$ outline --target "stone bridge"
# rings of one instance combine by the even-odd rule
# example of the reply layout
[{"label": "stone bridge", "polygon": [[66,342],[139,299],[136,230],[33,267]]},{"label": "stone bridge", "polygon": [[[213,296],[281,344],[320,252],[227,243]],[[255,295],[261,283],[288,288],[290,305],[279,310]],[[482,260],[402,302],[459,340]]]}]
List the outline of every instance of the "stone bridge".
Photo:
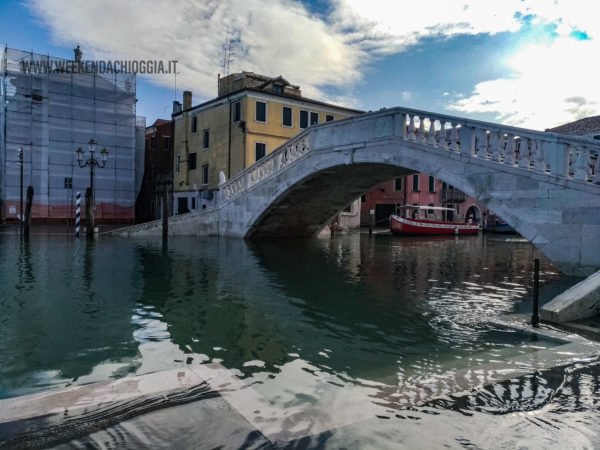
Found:
[{"label": "stone bridge", "polygon": [[[600,143],[593,140],[519,128],[403,108],[393,108],[311,127],[234,177],[220,184],[220,196],[217,208],[170,219],[170,234],[208,234],[252,238],[282,236],[312,236],[319,232],[337,213],[360,195],[382,182],[413,173],[426,173],[455,186],[500,216],[567,273],[589,275],[600,267]],[[160,221],[130,229],[127,233],[160,234]]]}]

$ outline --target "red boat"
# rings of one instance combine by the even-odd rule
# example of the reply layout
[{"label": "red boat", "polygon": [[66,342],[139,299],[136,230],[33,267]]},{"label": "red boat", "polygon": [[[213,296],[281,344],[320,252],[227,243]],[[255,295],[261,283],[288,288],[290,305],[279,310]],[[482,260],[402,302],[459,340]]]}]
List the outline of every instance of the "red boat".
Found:
[{"label": "red boat", "polygon": [[390,215],[390,231],[395,235],[468,235],[477,234],[479,230],[479,225],[474,223],[454,222],[439,220],[432,220],[429,218],[419,218],[419,212],[427,211],[427,216],[433,216],[444,211],[449,211],[456,212],[453,208],[408,205],[400,208],[405,208],[405,215],[412,217],[403,217],[396,215]]}]

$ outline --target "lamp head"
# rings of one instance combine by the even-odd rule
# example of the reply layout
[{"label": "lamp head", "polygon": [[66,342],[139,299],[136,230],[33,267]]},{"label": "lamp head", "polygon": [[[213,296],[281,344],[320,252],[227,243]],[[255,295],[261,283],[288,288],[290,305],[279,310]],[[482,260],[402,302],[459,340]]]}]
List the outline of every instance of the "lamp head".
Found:
[{"label": "lamp head", "polygon": [[80,164],[83,160],[83,155],[84,151],[80,148],[79,147],[76,151],[77,162],[78,161]]},{"label": "lamp head", "polygon": [[107,162],[108,154],[110,153],[105,149],[107,148],[103,148],[103,150],[101,152],[101,159],[104,164]]},{"label": "lamp head", "polygon": [[96,142],[92,139],[88,142],[89,148],[89,152],[93,154],[95,152],[96,146]]}]

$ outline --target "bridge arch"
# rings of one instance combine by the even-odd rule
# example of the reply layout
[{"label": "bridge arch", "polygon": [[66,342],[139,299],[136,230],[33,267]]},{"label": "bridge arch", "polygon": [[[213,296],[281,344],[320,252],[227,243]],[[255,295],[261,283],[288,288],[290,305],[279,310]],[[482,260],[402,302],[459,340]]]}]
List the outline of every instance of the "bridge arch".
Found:
[{"label": "bridge arch", "polygon": [[429,174],[456,187],[501,217],[568,273],[589,274],[600,268],[600,205],[600,179],[597,161],[600,145],[590,140],[510,127],[413,110],[395,108],[310,128],[260,161],[221,185],[218,234],[245,237],[292,236],[311,236],[318,232],[336,213],[361,194],[380,183],[397,177],[420,172]]}]

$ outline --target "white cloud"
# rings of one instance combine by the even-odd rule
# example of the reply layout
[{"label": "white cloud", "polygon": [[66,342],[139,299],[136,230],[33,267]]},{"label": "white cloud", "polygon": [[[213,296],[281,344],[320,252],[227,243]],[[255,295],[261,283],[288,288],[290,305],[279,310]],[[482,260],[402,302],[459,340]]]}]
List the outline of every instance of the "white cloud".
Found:
[{"label": "white cloud", "polygon": [[600,42],[593,40],[579,41],[566,36],[559,37],[550,43],[531,45],[524,48],[514,56],[510,62],[516,74],[511,78],[492,80],[480,83],[476,86],[473,94],[458,101],[448,108],[467,113],[496,113],[499,120],[509,124],[543,129],[572,121],[587,116],[600,114],[600,90],[596,87],[600,71],[593,55],[600,55]]},{"label": "white cloud", "polygon": [[[300,85],[305,96],[358,106],[353,86],[362,79],[378,57],[397,54],[429,37],[443,38],[461,34],[516,32],[523,26],[519,18],[529,14],[538,21],[555,24],[560,38],[547,46],[525,47],[515,56],[514,65],[518,73],[511,78],[486,81],[475,86],[473,94],[462,98],[453,105],[456,110],[469,113],[496,112],[501,119],[512,123],[546,127],[579,114],[596,111],[600,103],[593,79],[597,73],[592,63],[599,50],[597,46],[600,3],[586,0],[431,0],[425,3],[378,0],[333,0],[327,15],[317,15],[295,0],[182,0],[174,2],[163,0],[132,1],[100,0],[93,2],[74,2],[70,0],[33,0],[29,8],[48,26],[57,44],[69,46],[79,42],[84,50],[84,58],[178,60],[177,88],[194,90],[194,103],[215,97],[218,73],[223,74],[223,49],[227,27],[238,41],[229,72],[245,70],[274,76],[282,74],[291,82]],[[173,75],[153,75],[150,79],[158,84],[173,88]],[[574,30],[585,32],[592,40],[576,41],[566,36]],[[327,86],[337,87],[336,92],[348,92],[336,97],[326,97]],[[584,99],[573,103],[572,98]]]},{"label": "white cloud", "polygon": [[[313,16],[300,4],[285,0],[276,2],[266,0],[176,1],[151,0],[144,2],[124,2],[120,0],[104,0],[93,2],[74,2],[70,0],[34,0],[31,6],[33,12],[48,25],[58,44],[69,46],[79,43],[84,51],[84,58],[178,60],[178,88],[192,90],[206,99],[216,97],[217,74],[223,74],[224,45],[228,26],[232,37],[239,38],[230,66],[230,72],[245,70],[276,76],[282,74],[294,84],[300,84],[304,95],[318,97],[324,95],[318,86],[349,84],[361,76],[360,64],[369,60],[369,56],[359,48],[348,44],[346,36],[336,32],[323,21]],[[150,79],[160,84],[173,87],[174,75],[153,75]]]},{"label": "white cloud", "polygon": [[384,0],[337,0],[332,17],[339,29],[351,30],[354,41],[371,50],[384,54],[395,53],[417,43],[425,37],[438,36],[451,36],[459,34],[495,33],[505,31],[517,31],[521,25],[513,14],[524,6],[520,0],[487,1],[477,0],[462,1],[458,0],[430,0],[425,3],[421,3]]}]

